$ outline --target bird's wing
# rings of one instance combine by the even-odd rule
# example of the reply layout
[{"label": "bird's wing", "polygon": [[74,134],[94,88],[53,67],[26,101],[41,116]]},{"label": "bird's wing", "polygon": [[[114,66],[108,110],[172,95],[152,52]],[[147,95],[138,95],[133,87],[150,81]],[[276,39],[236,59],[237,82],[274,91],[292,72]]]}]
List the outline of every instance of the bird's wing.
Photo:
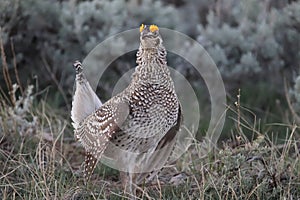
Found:
[{"label": "bird's wing", "polygon": [[174,126],[170,128],[164,136],[159,142],[156,148],[156,150],[159,150],[163,148],[167,145],[173,141],[174,141],[175,137],[179,130],[181,126],[183,120],[183,116],[181,110],[181,105],[179,104],[177,119],[177,120]]},{"label": "bird's wing", "polygon": [[77,128],[79,123],[85,119],[88,116],[97,110],[102,104],[100,100],[90,85],[83,72],[83,68],[80,62],[76,61],[74,64],[74,67],[76,71],[75,87],[75,91],[73,97],[72,105],[71,116],[73,122],[72,124],[75,129]]},{"label": "bird's wing", "polygon": [[111,104],[109,100],[107,103],[102,105],[97,111],[90,115],[83,121],[79,125],[75,131],[75,136],[81,143],[87,152],[85,161],[84,174],[87,181],[90,177],[99,159],[100,159],[110,140],[113,137],[115,133],[120,131],[122,125],[126,119],[129,113],[128,103],[116,102],[112,103]]},{"label": "bird's wing", "polygon": [[151,163],[151,166],[147,167],[146,165],[145,171],[152,171],[149,173],[142,173],[137,175],[136,178],[137,183],[142,183],[146,177],[148,177],[147,178],[146,182],[152,180],[153,177],[157,175],[159,171],[168,161],[174,149],[174,147],[176,140],[176,136],[180,129],[183,120],[183,116],[181,110],[181,106],[179,103],[178,115],[177,120],[175,125],[169,129],[162,139],[161,139],[156,147],[155,151],[153,153],[150,157],[147,163]]}]

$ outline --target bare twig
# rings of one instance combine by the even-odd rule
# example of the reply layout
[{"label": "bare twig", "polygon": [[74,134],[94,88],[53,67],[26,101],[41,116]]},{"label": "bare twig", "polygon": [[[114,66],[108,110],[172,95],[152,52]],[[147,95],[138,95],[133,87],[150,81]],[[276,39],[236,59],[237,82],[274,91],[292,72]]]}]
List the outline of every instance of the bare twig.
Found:
[{"label": "bare twig", "polygon": [[2,65],[3,74],[6,85],[9,92],[10,97],[10,101],[14,107],[15,105],[15,98],[13,92],[13,87],[12,82],[10,77],[7,63],[6,58],[6,57],[3,45],[2,36],[2,31],[0,26],[0,46]]},{"label": "bare twig", "polygon": [[70,106],[69,106],[67,97],[63,89],[59,83],[59,82],[56,78],[54,74],[52,72],[49,65],[44,57],[42,57],[42,60],[46,69],[51,76],[52,81],[53,80],[62,96],[66,104],[68,110],[70,113]]},{"label": "bare twig", "polygon": [[[9,98],[7,96],[1,86],[0,87],[0,93],[3,95],[0,96],[1,98],[0,99],[3,98],[7,101],[5,102],[10,102]],[[4,102],[3,101],[3,103],[4,103]]]},{"label": "bare twig", "polygon": [[237,128],[240,133],[242,133],[241,124],[241,119],[240,104],[241,106],[240,102],[240,98],[241,96],[240,91],[242,90],[238,89],[237,102],[236,100],[235,104],[237,108]]},{"label": "bare twig", "polygon": [[22,94],[22,96],[24,95],[24,91],[22,87],[18,72],[17,67],[16,58],[13,42],[11,38],[11,49],[13,56],[13,62],[14,70],[17,82],[19,86],[21,94]]}]

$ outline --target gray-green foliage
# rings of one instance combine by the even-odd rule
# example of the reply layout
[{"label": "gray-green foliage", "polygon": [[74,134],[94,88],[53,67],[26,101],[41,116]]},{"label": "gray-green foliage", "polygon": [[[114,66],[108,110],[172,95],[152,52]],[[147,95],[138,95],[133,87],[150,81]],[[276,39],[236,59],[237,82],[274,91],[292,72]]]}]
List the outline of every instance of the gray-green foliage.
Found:
[{"label": "gray-green foliage", "polygon": [[294,109],[296,115],[300,116],[300,76],[298,76],[295,81],[294,86],[294,87],[290,89],[289,94],[289,95],[291,98],[291,100],[290,101],[293,107],[292,109]]},{"label": "gray-green foliage", "polygon": [[[175,28],[180,22],[176,9],[170,5],[164,4],[160,1],[148,0],[139,1],[131,0],[119,0],[105,1],[101,0],[83,1],[54,1],[48,0],[44,1],[26,0],[18,1],[2,0],[0,4],[1,13],[0,24],[2,28],[2,36],[7,56],[12,57],[10,49],[10,37],[12,40],[15,48],[18,68],[24,82],[27,81],[29,75],[37,75],[41,81],[43,86],[53,82],[53,79],[57,79],[56,82],[66,88],[72,88],[73,78],[72,64],[76,59],[81,60],[99,43],[108,37],[114,34],[130,28],[136,28],[142,23],[156,23],[160,26],[171,28]],[[108,47],[112,53],[122,50],[121,42],[117,41],[112,46]],[[9,64],[12,70],[13,65]]]},{"label": "gray-green foliage", "polygon": [[[40,81],[41,87],[54,83],[59,84],[62,89],[70,93],[74,79],[74,72],[71,66],[76,59],[81,60],[99,43],[115,33],[138,27],[140,23],[155,24],[187,33],[196,38],[210,54],[219,68],[224,78],[234,79],[240,82],[246,76],[257,75],[264,78],[277,78],[272,75],[278,75],[283,70],[291,70],[300,66],[300,3],[296,2],[287,5],[278,1],[239,0],[220,1],[214,2],[203,0],[195,1],[183,1],[177,8],[163,0],[156,1],[152,0],[116,0],[106,1],[102,0],[80,1],[68,0],[64,1],[48,0],[43,1],[27,0],[1,0],[0,5],[0,16],[1,36],[4,43],[10,69],[13,70],[10,42],[13,41],[18,69],[24,84],[31,75],[37,75]],[[169,56],[170,66],[175,67],[187,76],[189,72],[193,76],[192,67],[181,60]],[[115,71],[122,73],[126,72],[129,67],[134,67],[134,58],[130,57],[130,61],[126,59],[116,63]],[[124,41],[120,40],[106,48],[113,54],[124,50]],[[183,52],[192,52],[189,46],[181,47]],[[116,72],[112,71],[107,78],[111,79]],[[104,85],[111,80],[106,80]],[[4,78],[0,77],[0,83]],[[280,85],[282,80],[279,77]]]},{"label": "gray-green foliage", "polygon": [[293,67],[298,69],[300,65],[300,3],[298,2],[290,5],[285,8],[281,11],[276,11],[275,19],[276,19],[274,31],[276,40],[278,41],[282,48],[281,56],[285,63],[287,67]]},{"label": "gray-green foliage", "polygon": [[10,106],[7,103],[6,105],[4,100],[0,97],[3,108],[0,109],[0,111],[2,114],[0,117],[0,136],[4,136],[2,135],[5,129],[8,129],[8,131],[12,132],[14,131],[18,133],[22,136],[27,135],[31,136],[35,131],[37,126],[39,125],[37,117],[33,115],[31,113],[33,105],[33,101],[34,97],[32,93],[33,91],[33,86],[31,85],[27,88],[24,95],[22,96],[17,97],[16,93],[18,88],[18,84],[14,84],[13,86],[13,90],[11,94],[12,99],[15,103],[14,104]]},{"label": "gray-green foliage", "polygon": [[[276,27],[276,38],[284,43],[283,47],[284,53],[282,56],[286,63],[291,66],[297,68],[299,71],[300,64],[300,3],[296,3],[286,8],[281,14],[280,12],[276,13],[278,17]],[[290,89],[290,93],[292,108],[290,109],[294,109],[294,114],[299,116],[294,116],[298,122],[300,114],[300,74],[295,79],[294,87]],[[297,73],[300,73],[298,70]]]},{"label": "gray-green foliage", "polygon": [[277,18],[280,11],[267,10],[266,2],[264,1],[253,0],[249,1],[235,1],[233,0],[219,5],[219,11],[215,12],[211,10],[207,16],[207,24],[198,26],[199,32],[198,41],[204,46],[220,68],[224,76],[231,77],[239,77],[240,75],[253,74],[261,74],[268,73],[265,71],[277,71],[283,67],[285,63],[282,57],[283,53],[283,41],[276,39],[275,35]]}]

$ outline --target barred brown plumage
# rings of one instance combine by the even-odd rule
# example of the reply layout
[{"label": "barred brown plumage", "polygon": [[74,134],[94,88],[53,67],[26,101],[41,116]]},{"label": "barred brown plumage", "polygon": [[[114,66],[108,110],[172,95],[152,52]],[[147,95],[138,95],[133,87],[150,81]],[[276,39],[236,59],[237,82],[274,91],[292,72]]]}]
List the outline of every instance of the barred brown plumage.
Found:
[{"label": "barred brown plumage", "polygon": [[[110,143],[123,150],[139,154],[133,159],[125,156],[120,158],[122,165],[126,166],[130,175],[129,181],[133,180],[132,174],[135,168],[141,166],[135,166],[138,160],[145,164],[145,173],[135,174],[135,184],[139,184],[146,176],[148,181],[156,174],[155,172],[161,164],[166,162],[172,151],[175,141],[176,135],[179,130],[182,118],[180,103],[175,92],[174,84],[171,78],[166,59],[166,51],[162,43],[162,39],[159,33],[158,27],[154,25],[142,25],[140,29],[140,45],[137,55],[137,65],[131,81],[128,87],[123,91],[106,102],[102,106],[100,101],[89,85],[83,74],[81,64],[77,62],[74,65],[76,72],[76,89],[72,106],[72,115],[73,125],[75,129],[75,136],[81,143],[87,152],[85,163],[85,176],[88,181],[98,161],[102,156]],[[124,180],[125,185],[128,180]],[[145,152],[150,154],[144,155]]]}]

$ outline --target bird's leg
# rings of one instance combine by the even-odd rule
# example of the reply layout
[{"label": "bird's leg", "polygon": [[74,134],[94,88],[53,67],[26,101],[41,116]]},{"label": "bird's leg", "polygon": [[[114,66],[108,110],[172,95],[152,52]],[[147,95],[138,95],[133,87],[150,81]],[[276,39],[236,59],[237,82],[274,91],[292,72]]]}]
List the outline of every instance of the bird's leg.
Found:
[{"label": "bird's leg", "polygon": [[120,176],[121,182],[124,188],[125,193],[129,194],[131,197],[135,197],[136,195],[136,183],[135,181],[136,175],[135,173],[125,172],[120,172]]},{"label": "bird's leg", "polygon": [[131,194],[133,194],[132,187],[133,181],[132,180],[133,174],[132,173],[128,173],[129,179],[129,190]]}]

